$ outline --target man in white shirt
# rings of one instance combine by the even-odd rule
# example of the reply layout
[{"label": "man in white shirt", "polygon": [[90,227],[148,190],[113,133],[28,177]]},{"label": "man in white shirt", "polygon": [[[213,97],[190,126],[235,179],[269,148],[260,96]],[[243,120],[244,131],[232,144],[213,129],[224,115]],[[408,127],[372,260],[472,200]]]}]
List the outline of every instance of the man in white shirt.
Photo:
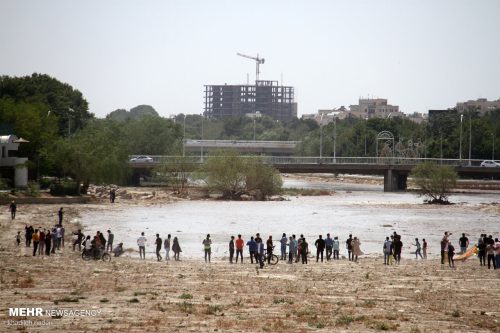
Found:
[{"label": "man in white shirt", "polygon": [[147,240],[145,236],[144,237],[144,232],[142,232],[140,237],[137,239],[137,243],[139,247],[140,257],[140,259],[145,259],[145,245]]}]

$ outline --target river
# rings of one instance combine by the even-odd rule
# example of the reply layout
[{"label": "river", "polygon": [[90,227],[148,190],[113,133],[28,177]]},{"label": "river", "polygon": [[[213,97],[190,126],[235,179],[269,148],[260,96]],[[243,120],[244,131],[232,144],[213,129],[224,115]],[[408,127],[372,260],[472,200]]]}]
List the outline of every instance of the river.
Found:
[{"label": "river", "polygon": [[439,255],[439,243],[444,231],[453,232],[451,239],[457,245],[461,233],[466,233],[473,244],[482,232],[499,237],[500,227],[500,215],[484,208],[485,204],[498,203],[500,199],[499,192],[488,192],[450,195],[450,200],[454,205],[444,206],[424,205],[422,198],[410,193],[385,193],[379,185],[333,183],[321,181],[306,181],[294,179],[284,179],[286,187],[317,188],[335,190],[335,194],[328,196],[293,196],[284,201],[255,202],[251,201],[190,201],[144,206],[133,206],[102,211],[90,211],[82,214],[81,221],[86,227],[84,232],[93,234],[97,230],[105,231],[110,228],[115,235],[115,243],[123,242],[125,248],[136,248],[136,238],[144,231],[148,241],[147,252],[154,252],[155,233],[159,233],[164,240],[168,233],[179,238],[182,251],[181,258],[203,258],[202,241],[208,232],[213,239],[212,254],[214,260],[221,259],[228,255],[228,243],[231,235],[241,234],[245,240],[259,231],[263,240],[272,235],[279,253],[279,243],[282,233],[299,235],[304,234],[312,249],[319,234],[338,236],[341,243],[341,255],[346,255],[344,243],[350,233],[362,240],[361,248],[368,256],[380,255],[384,239],[395,231],[401,234],[404,245],[403,256],[414,257],[408,253],[415,249],[411,244],[416,237],[428,239],[430,257]]}]

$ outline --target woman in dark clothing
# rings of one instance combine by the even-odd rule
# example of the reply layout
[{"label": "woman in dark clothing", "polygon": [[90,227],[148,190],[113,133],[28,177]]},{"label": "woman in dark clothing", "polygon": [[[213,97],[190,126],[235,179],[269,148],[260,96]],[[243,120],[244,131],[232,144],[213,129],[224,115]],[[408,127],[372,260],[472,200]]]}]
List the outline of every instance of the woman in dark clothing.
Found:
[{"label": "woman in dark clothing", "polygon": [[173,241],[172,250],[174,253],[174,260],[178,261],[180,260],[179,257],[181,251],[182,253],[182,251],[179,244],[177,237],[174,237]]},{"label": "woman in dark clothing", "polygon": [[50,256],[51,246],[52,234],[51,236],[50,230],[47,230],[47,232],[45,236],[45,254],[49,256]]}]

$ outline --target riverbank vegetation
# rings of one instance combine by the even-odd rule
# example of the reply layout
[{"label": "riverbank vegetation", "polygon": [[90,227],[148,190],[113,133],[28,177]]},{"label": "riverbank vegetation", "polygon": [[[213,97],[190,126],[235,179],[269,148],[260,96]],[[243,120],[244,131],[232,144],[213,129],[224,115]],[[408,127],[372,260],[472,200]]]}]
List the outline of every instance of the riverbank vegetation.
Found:
[{"label": "riverbank vegetation", "polygon": [[458,175],[450,166],[442,166],[431,163],[424,163],[414,167],[410,175],[419,189],[418,191],[420,195],[428,198],[427,202],[433,204],[449,204],[448,196],[452,188],[456,186]]}]

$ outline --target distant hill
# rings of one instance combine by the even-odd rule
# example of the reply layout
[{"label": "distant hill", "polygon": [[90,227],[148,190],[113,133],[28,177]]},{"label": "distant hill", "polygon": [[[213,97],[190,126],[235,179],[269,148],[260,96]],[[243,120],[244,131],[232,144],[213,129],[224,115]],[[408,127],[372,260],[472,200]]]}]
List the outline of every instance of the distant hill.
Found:
[{"label": "distant hill", "polygon": [[128,111],[124,109],[118,109],[109,113],[105,118],[118,121],[124,121],[128,119],[136,119],[140,118],[144,116],[151,116],[158,117],[159,115],[153,107],[149,105],[140,105],[133,108]]}]

